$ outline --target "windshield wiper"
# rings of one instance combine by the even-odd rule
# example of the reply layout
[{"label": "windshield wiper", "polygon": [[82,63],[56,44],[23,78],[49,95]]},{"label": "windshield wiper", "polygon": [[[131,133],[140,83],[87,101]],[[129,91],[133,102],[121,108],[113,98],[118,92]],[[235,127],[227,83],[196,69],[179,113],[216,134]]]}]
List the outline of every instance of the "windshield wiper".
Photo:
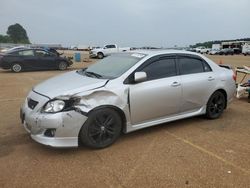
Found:
[{"label": "windshield wiper", "polygon": [[102,78],[103,76],[94,72],[86,71],[85,70],[85,75],[93,77],[93,76],[97,78]]}]

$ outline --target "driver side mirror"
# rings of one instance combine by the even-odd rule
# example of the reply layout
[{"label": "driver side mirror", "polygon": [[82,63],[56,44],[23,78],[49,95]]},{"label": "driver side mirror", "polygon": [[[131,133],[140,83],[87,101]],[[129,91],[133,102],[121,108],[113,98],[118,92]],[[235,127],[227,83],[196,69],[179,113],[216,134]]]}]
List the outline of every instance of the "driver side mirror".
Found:
[{"label": "driver side mirror", "polygon": [[147,76],[146,72],[135,72],[134,77],[134,81],[137,83],[142,82],[147,80]]}]

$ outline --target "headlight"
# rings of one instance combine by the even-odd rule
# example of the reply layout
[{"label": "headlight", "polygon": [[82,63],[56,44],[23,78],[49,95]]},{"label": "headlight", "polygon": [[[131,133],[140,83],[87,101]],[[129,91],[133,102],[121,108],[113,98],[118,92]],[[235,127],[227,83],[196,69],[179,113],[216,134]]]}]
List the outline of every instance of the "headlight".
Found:
[{"label": "headlight", "polygon": [[62,100],[52,100],[54,101],[49,101],[45,106],[43,110],[44,112],[49,113],[53,113],[58,112],[63,110],[65,106],[65,102]]}]

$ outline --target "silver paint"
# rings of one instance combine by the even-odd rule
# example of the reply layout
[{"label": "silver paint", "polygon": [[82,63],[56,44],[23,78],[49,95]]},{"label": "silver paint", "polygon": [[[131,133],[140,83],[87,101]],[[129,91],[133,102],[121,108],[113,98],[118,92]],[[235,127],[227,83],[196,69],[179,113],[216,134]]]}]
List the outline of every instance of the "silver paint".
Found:
[{"label": "silver paint", "polygon": [[[27,97],[40,102],[32,111],[27,105],[27,98],[22,107],[22,111],[25,115],[24,127],[30,133],[32,138],[38,142],[47,145],[55,147],[78,147],[78,136],[81,129],[88,117],[87,116],[91,111],[104,106],[114,107],[124,113],[126,119],[124,132],[129,132],[163,123],[207,113],[206,112],[206,103],[213,92],[219,89],[225,90],[227,94],[227,103],[231,101],[235,92],[235,84],[232,78],[232,71],[218,66],[209,59],[202,55],[194,53],[182,51],[139,51],[146,55],[139,62],[118,78],[109,80],[107,79],[99,79],[87,77],[79,74],[74,71],[57,76],[46,81],[34,87]],[[211,67],[213,71],[196,74],[177,76],[155,80],[136,83],[137,84],[124,84],[124,80],[142,64],[148,59],[157,55],[166,54],[191,54],[199,56],[205,60]],[[43,107],[50,99],[69,99],[74,98],[79,100],[72,110],[50,114],[41,112]],[[45,130],[55,128],[56,132],[54,137],[48,137],[44,135]]]}]

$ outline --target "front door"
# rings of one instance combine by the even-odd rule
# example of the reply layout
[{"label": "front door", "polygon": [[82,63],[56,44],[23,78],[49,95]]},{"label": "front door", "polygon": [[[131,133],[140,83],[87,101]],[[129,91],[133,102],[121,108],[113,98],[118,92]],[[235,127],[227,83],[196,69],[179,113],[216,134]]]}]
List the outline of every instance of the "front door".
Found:
[{"label": "front door", "polygon": [[156,60],[147,65],[139,71],[146,72],[147,76],[147,80],[143,82],[139,83],[131,84],[129,87],[130,92],[129,96],[130,100],[131,123],[134,124],[142,123],[147,121],[154,120],[173,115],[180,111],[181,92],[181,83],[180,76],[177,75],[175,57],[164,57]]},{"label": "front door", "polygon": [[56,67],[57,65],[56,59],[56,55],[48,52],[44,50],[35,50],[35,53],[37,64],[39,67],[39,69],[52,69]]}]

